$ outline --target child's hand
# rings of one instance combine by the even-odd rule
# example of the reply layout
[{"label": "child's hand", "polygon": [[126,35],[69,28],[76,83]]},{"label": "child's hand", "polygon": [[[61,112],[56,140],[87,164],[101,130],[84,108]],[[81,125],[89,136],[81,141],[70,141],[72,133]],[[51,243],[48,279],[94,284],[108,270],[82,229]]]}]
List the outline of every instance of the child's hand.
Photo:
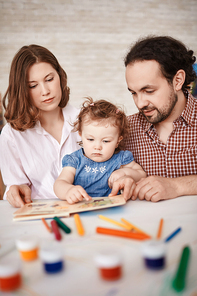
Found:
[{"label": "child's hand", "polygon": [[125,170],[119,169],[115,171],[111,174],[111,175],[108,180],[108,184],[111,189],[113,187],[113,183],[120,178],[125,176],[127,174],[123,171]]},{"label": "child's hand", "polygon": [[68,191],[66,195],[66,199],[69,204],[73,204],[83,200],[84,198],[86,201],[90,201],[92,199],[87,193],[84,189],[84,188],[79,185],[73,185]]}]

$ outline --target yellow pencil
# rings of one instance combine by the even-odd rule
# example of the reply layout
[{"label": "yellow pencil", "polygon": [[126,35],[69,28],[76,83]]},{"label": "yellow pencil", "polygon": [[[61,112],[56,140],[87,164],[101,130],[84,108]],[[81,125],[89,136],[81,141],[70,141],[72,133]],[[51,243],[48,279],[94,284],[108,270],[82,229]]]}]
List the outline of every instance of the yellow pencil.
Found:
[{"label": "yellow pencil", "polygon": [[117,225],[130,231],[131,229],[131,227],[122,223],[116,221],[112,219],[106,217],[102,215],[98,215],[99,218],[111,223]]},{"label": "yellow pencil", "polygon": [[130,227],[130,230],[135,230],[136,232],[144,234],[149,236],[149,235],[145,233],[145,232],[138,228],[134,225],[130,223],[130,222],[123,218],[121,218],[121,221],[124,223],[126,223],[124,224]]},{"label": "yellow pencil", "polygon": [[160,221],[160,222],[157,234],[157,239],[160,239],[163,225],[163,217]]},{"label": "yellow pencil", "polygon": [[79,214],[75,214],[74,217],[75,222],[78,234],[82,236],[83,236],[85,232],[80,218]]}]

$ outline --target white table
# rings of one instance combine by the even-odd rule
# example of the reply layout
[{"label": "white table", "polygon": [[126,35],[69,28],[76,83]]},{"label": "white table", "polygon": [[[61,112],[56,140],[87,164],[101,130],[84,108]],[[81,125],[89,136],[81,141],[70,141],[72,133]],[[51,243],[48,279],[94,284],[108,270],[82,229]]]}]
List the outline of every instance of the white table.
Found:
[{"label": "white table", "polygon": [[[79,214],[85,229],[85,235],[81,238],[77,233],[73,216],[61,219],[73,230],[69,235],[61,231],[63,239],[59,242],[55,241],[54,235],[48,232],[44,226],[41,220],[21,222],[12,222],[12,213],[17,210],[6,201],[0,201],[0,262],[14,260],[19,258],[19,252],[15,249],[5,255],[1,256],[4,250],[12,246],[20,235],[25,234],[36,235],[39,239],[41,245],[45,243],[56,244],[64,250],[64,256],[65,268],[63,272],[53,275],[49,275],[44,272],[42,264],[39,259],[31,262],[22,262],[22,268],[23,284],[22,288],[18,291],[10,293],[4,293],[0,292],[0,295],[7,295],[62,296],[127,296],[159,296],[182,295],[194,296],[197,290],[197,196],[183,196],[175,199],[163,201],[156,203],[144,201],[129,201],[126,205],[118,207],[83,213]],[[182,231],[167,243],[167,261],[166,268],[160,271],[151,271],[145,268],[141,253],[141,249],[142,241],[97,234],[95,230],[97,226],[120,229],[119,227],[102,220],[98,218],[99,213],[103,215],[118,221],[123,217],[155,238],[157,233],[160,219],[164,219],[162,238],[166,238],[170,234],[178,227],[182,227]],[[94,262],[94,258],[98,251],[106,247],[120,250],[123,257],[123,276],[119,281],[109,282],[103,281],[100,277]],[[183,292],[178,294],[171,289],[171,282],[178,265],[182,250],[185,245],[189,245],[191,249],[191,254],[187,279],[187,287]]]}]

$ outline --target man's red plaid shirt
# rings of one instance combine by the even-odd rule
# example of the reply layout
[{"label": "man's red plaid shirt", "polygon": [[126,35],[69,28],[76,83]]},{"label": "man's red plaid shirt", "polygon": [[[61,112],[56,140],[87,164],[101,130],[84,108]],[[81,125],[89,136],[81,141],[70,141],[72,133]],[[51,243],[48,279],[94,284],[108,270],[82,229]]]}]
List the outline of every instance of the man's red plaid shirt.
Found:
[{"label": "man's red plaid shirt", "polygon": [[155,175],[174,178],[177,177],[197,174],[197,98],[192,97],[189,93],[186,106],[180,117],[173,122],[174,128],[168,139],[166,144],[162,143],[159,139],[157,132],[153,124],[147,122],[143,115],[139,113],[129,116],[128,118],[130,129],[129,135],[125,141],[125,149],[130,150],[133,154],[135,161],[140,164],[147,174],[148,176]]}]

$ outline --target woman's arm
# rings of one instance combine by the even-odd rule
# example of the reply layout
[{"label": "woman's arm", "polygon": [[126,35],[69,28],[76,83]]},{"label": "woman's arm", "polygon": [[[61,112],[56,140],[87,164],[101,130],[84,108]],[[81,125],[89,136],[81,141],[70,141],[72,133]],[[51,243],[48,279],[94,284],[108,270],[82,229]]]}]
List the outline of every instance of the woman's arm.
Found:
[{"label": "woman's arm", "polygon": [[30,188],[31,184],[24,171],[16,146],[14,139],[12,136],[11,129],[8,125],[5,125],[0,136],[0,158],[1,170],[3,181],[6,186],[6,189],[4,195],[4,199],[7,199],[13,207],[20,207],[27,203],[31,203],[31,190]]}]

